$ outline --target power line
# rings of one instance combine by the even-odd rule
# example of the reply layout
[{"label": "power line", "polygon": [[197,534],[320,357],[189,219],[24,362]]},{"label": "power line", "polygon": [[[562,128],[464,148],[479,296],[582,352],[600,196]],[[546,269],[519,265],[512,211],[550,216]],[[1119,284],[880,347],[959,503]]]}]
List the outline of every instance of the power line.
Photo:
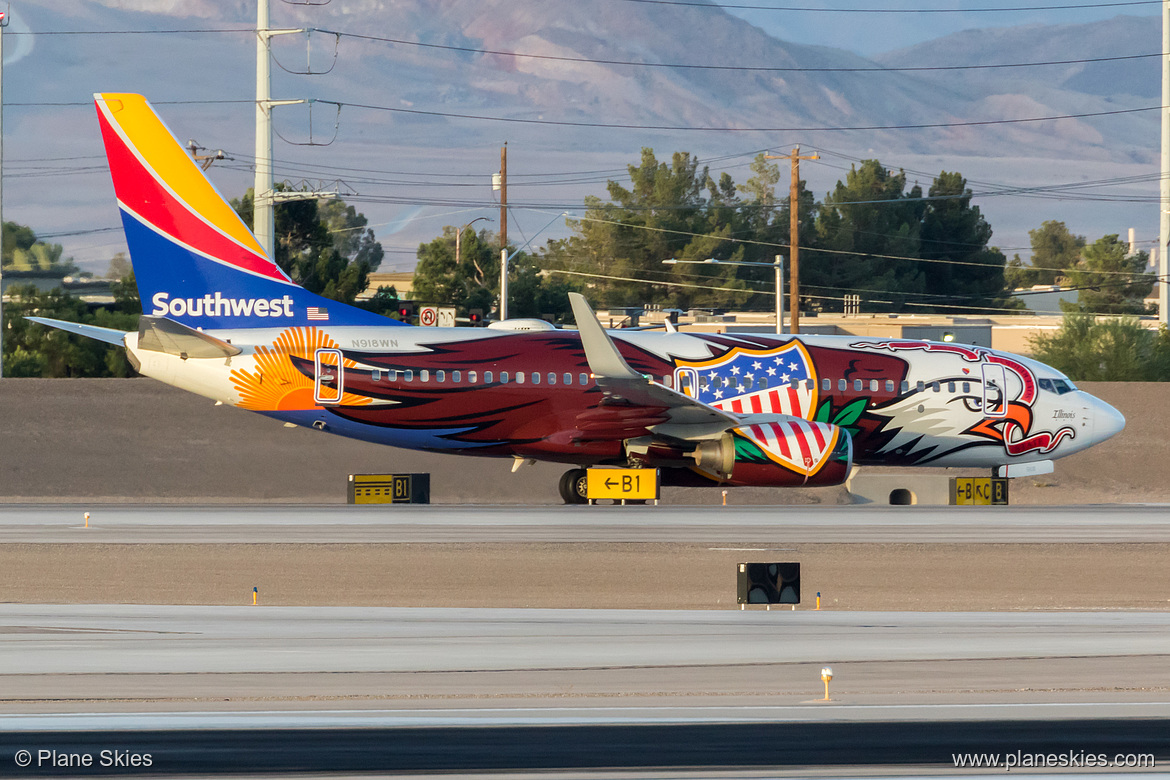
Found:
[{"label": "power line", "polygon": [[1106,8],[1114,8],[1161,4],[1162,0],[1124,0],[1120,2],[1104,2],[1077,4],[1023,6],[1003,8],[986,7],[965,9],[952,8],[904,9],[881,9],[868,7],[831,8],[799,6],[754,5],[704,2],[700,0],[620,0],[625,2],[655,5],[693,7],[711,10],[720,9],[779,11],[821,13],[910,14],[1001,13]]},{"label": "power line", "polygon": [[883,131],[954,128],[963,127],[1022,124],[1061,120],[1123,115],[1161,110],[1160,106],[1071,114],[1009,119],[891,125],[779,127],[681,126],[591,122],[580,122],[565,120],[530,119],[432,111],[336,101],[318,100],[340,106],[369,110],[447,118],[520,124],[611,129],[655,130],[677,132],[794,132]]},{"label": "power line", "polygon": [[644,62],[623,60],[538,54],[431,43],[322,29],[319,32],[350,38],[423,48],[477,54],[514,57],[537,60],[594,64],[628,67],[749,72],[804,73],[881,73],[1005,69],[1063,65],[1084,64],[1153,58],[1160,57],[1160,53],[1141,54],[1079,59],[967,65],[872,67],[811,67],[789,66],[755,66]]}]

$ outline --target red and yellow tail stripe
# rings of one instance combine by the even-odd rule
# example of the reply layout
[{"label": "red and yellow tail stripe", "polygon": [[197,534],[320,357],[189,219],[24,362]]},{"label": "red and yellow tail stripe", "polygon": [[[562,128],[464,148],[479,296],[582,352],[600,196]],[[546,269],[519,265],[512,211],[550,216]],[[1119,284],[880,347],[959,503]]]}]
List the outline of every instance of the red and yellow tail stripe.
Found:
[{"label": "red and yellow tail stripe", "polygon": [[264,252],[251,232],[227,202],[208,180],[140,94],[104,93],[94,96],[117,198],[121,208],[169,239],[217,262],[281,282],[292,282]]}]

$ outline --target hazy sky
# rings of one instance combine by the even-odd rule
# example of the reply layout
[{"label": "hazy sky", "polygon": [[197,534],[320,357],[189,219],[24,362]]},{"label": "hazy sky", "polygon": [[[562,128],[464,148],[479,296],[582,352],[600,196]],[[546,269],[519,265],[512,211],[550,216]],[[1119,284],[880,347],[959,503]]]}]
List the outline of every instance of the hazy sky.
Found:
[{"label": "hazy sky", "polygon": [[[727,9],[779,38],[794,42],[839,47],[867,55],[898,49],[965,29],[1013,26],[1032,23],[1051,24],[1078,24],[1120,15],[1155,16],[1161,12],[1158,0],[1126,2],[1122,0],[719,0],[723,5],[764,6],[773,8],[832,9],[954,9],[956,13],[860,13],[733,9]],[[1106,7],[1020,11],[1006,10],[1011,8],[1086,5]],[[980,11],[974,9],[1004,9],[993,11]]]}]

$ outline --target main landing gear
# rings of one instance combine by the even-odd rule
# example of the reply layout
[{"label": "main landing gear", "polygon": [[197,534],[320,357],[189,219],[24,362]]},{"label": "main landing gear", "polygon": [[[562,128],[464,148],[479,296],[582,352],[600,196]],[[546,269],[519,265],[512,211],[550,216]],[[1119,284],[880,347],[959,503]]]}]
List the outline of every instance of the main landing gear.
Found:
[{"label": "main landing gear", "polygon": [[566,471],[561,477],[559,483],[559,493],[566,504],[587,504],[587,473],[585,469],[576,468]]}]

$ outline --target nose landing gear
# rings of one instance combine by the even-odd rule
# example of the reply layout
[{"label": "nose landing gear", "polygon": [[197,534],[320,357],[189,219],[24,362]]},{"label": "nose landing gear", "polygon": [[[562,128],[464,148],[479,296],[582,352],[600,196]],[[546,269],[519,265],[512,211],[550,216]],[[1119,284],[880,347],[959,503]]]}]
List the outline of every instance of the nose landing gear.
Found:
[{"label": "nose landing gear", "polygon": [[587,504],[587,473],[585,469],[577,468],[566,471],[561,477],[559,483],[559,493],[566,504]]}]

